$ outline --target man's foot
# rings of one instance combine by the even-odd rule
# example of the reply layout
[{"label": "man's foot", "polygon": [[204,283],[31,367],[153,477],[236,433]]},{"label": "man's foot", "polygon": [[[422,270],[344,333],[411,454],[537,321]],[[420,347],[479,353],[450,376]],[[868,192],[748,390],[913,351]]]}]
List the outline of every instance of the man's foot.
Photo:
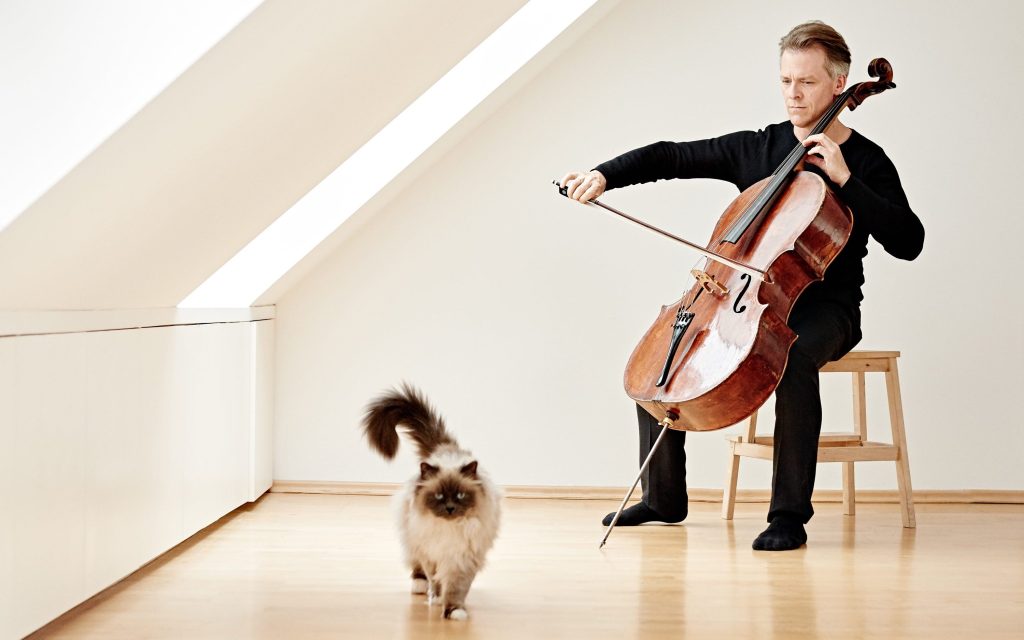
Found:
[{"label": "man's foot", "polygon": [[797,549],[806,543],[807,535],[803,525],[799,520],[790,516],[780,515],[772,519],[769,525],[753,542],[752,546],[753,550],[776,551],[781,551]]},{"label": "man's foot", "polygon": [[[681,517],[677,519],[665,518],[642,502],[640,502],[624,510],[616,524],[618,526],[634,526],[654,521],[654,522],[677,523],[685,519],[685,514]],[[602,522],[604,526],[610,525],[615,514],[610,512],[604,518]]]}]

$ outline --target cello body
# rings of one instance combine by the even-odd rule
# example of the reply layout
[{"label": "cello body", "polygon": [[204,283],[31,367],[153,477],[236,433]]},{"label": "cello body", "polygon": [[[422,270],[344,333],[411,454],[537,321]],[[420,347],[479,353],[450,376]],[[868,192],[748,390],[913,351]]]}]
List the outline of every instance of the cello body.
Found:
[{"label": "cello body", "polygon": [[[804,171],[794,171],[769,208],[765,207],[734,244],[724,239],[772,180],[768,177],[739,194],[718,221],[708,246],[722,255],[764,271],[768,276],[764,282],[714,261],[704,269],[705,283],[699,281],[677,302],[663,307],[656,321],[638,343],[627,364],[624,379],[626,393],[659,420],[670,418],[673,429],[703,431],[720,429],[738,423],[756,411],[774,391],[784,372],[790,348],[797,338],[786,322],[800,294],[813,282],[821,279],[852,233],[853,217],[819,175]],[[671,351],[675,320],[683,308],[694,315]],[[659,370],[667,374],[662,386],[657,386]]]}]

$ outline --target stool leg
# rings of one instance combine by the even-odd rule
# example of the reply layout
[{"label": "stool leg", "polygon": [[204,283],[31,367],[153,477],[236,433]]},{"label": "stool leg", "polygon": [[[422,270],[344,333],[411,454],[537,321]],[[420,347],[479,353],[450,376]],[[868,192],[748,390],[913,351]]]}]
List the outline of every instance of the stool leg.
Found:
[{"label": "stool leg", "polygon": [[[867,441],[865,376],[864,371],[852,372],[853,408],[853,416],[854,428],[860,439],[861,443]],[[855,485],[854,462],[843,462],[843,496],[844,514],[851,516],[855,515]]]},{"label": "stool leg", "polygon": [[851,516],[855,515],[855,495],[854,462],[843,462],[843,500],[844,514]]},{"label": "stool leg", "polygon": [[[728,520],[733,519],[737,486],[740,457],[736,452],[736,442],[730,442],[730,458],[726,483],[723,496],[722,518]],[[747,432],[743,442],[755,442],[757,418],[758,413],[756,410],[748,419]]]},{"label": "stool leg", "polygon": [[728,469],[728,474],[723,495],[723,501],[721,517],[726,520],[732,520],[733,518],[740,460],[740,456],[736,452],[736,442],[730,442],[730,457]]},{"label": "stool leg", "polygon": [[862,443],[867,441],[867,424],[866,405],[865,372],[853,372],[853,393],[854,425]]},{"label": "stool leg", "polygon": [[748,425],[746,437],[746,442],[751,443],[756,442],[756,433],[758,412],[755,411],[748,420]]},{"label": "stool leg", "polygon": [[886,382],[890,419],[893,441],[898,449],[898,457],[896,461],[897,481],[900,495],[901,513],[904,528],[916,528],[916,523],[910,474],[900,387],[896,359],[892,358],[890,362],[889,370],[886,374]]}]

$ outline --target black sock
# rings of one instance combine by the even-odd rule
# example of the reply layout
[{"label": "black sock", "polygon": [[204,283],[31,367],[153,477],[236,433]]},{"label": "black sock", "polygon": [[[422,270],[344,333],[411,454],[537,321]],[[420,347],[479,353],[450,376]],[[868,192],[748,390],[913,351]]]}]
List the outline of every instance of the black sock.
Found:
[{"label": "black sock", "polygon": [[753,542],[752,546],[753,550],[780,551],[797,549],[805,543],[808,537],[801,521],[795,517],[784,515],[780,515],[773,518],[766,530],[761,533]]},{"label": "black sock", "polygon": [[[615,526],[634,526],[653,521],[669,523],[678,523],[685,519],[686,515],[685,512],[682,517],[674,518],[668,518],[664,517],[652,509],[644,503],[640,502],[624,510]],[[615,513],[610,513],[604,517],[602,524],[608,527],[614,517]]]}]

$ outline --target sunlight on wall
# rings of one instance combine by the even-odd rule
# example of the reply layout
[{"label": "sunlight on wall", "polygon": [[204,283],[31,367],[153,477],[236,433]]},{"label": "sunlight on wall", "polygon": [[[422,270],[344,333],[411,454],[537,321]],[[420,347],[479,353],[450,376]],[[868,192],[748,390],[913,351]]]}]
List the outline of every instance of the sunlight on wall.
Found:
[{"label": "sunlight on wall", "polygon": [[362,147],[181,302],[179,308],[216,308],[247,307],[491,93],[593,5],[596,0],[531,0]]}]

